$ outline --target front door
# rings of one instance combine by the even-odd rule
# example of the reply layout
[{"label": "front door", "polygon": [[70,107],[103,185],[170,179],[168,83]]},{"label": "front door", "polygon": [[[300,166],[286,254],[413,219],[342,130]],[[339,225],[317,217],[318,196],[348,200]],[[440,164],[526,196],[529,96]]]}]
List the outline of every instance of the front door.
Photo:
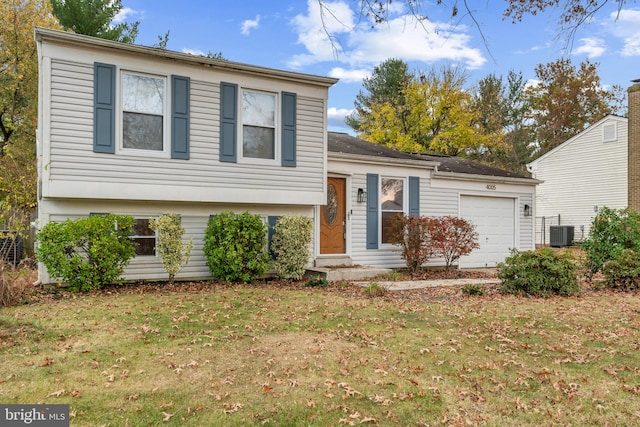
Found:
[{"label": "front door", "polygon": [[327,203],[321,208],[320,223],[320,254],[342,254],[346,253],[346,178],[341,178],[329,177],[327,181]]}]

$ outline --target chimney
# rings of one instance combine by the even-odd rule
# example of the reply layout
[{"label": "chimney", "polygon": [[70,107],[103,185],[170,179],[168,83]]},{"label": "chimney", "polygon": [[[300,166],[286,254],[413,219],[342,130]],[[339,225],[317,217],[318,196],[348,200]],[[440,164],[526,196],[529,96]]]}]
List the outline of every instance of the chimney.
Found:
[{"label": "chimney", "polygon": [[628,203],[629,207],[640,213],[640,79],[632,81],[634,83],[628,90]]}]

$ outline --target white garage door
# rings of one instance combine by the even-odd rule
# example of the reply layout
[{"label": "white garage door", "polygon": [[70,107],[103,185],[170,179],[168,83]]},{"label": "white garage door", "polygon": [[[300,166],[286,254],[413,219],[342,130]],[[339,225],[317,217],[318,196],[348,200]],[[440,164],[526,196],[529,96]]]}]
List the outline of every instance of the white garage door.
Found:
[{"label": "white garage door", "polygon": [[478,196],[461,196],[460,205],[460,216],[474,223],[479,236],[478,242],[481,248],[475,249],[470,255],[460,258],[460,268],[485,267],[494,267],[510,255],[510,251],[515,245],[515,199],[509,198],[486,197]]}]

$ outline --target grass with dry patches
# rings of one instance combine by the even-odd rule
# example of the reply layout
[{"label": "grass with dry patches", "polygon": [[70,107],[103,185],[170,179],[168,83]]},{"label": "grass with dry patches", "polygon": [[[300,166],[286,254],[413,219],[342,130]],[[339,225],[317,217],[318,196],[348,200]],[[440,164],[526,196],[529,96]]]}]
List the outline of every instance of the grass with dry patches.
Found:
[{"label": "grass with dry patches", "polygon": [[459,298],[427,303],[408,298],[368,298],[358,291],[341,292],[333,286],[326,289],[280,289],[260,286],[216,287],[180,292],[165,290],[143,293],[71,295],[45,303],[0,309],[0,400],[4,403],[70,403],[73,426],[208,425],[242,426],[251,425],[299,426],[304,425],[631,425],[640,423],[640,294],[597,293],[575,298],[536,299],[500,296],[468,297],[458,290]]}]

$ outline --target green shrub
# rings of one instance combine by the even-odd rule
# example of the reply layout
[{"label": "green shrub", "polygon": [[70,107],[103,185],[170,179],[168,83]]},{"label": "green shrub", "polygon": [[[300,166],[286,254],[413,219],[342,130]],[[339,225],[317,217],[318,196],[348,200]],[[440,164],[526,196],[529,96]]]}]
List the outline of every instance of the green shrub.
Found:
[{"label": "green shrub", "polygon": [[193,242],[191,238],[184,246],[182,240],[185,230],[181,224],[181,219],[179,215],[174,213],[165,213],[157,219],[150,218],[149,223],[149,227],[158,233],[156,244],[156,252],[163,261],[163,268],[169,275],[169,282],[172,283],[176,274],[182,269],[183,265],[188,263],[193,246]]},{"label": "green shrub", "polygon": [[586,255],[587,267],[592,274],[598,272],[606,262],[616,259],[621,254],[624,249],[631,249],[640,253],[640,214],[632,209],[628,208],[622,209],[613,209],[606,207],[602,207],[597,213],[592,222],[588,238],[583,243],[582,247]]},{"label": "green shrub", "polygon": [[96,215],[84,218],[57,223],[53,222],[46,224],[37,234],[37,259],[45,265],[50,275],[67,283],[72,290],[84,291],[101,288],[105,285],[120,281],[123,269],[135,255],[134,242],[128,237],[133,233],[134,217],[110,214],[108,215]]},{"label": "green shrub", "polygon": [[605,282],[606,286],[627,291],[640,289],[640,253],[629,249],[624,249],[616,259],[608,261],[603,264],[602,271],[605,277]]},{"label": "green shrub", "polygon": [[505,262],[498,264],[499,271],[498,275],[501,280],[501,287],[503,292],[511,294],[541,296],[549,296],[553,294],[566,295],[571,295],[579,293],[580,289],[577,283],[577,268],[570,253],[559,254],[549,248],[537,251],[528,251],[520,252],[512,250],[511,256],[506,258]]},{"label": "green shrub", "polygon": [[327,280],[326,279],[319,276],[313,276],[308,278],[305,284],[305,286],[310,287],[327,287],[329,284]]},{"label": "green shrub", "polygon": [[259,215],[252,215],[248,211],[238,215],[232,212],[224,212],[211,218],[205,231],[203,252],[210,271],[213,276],[221,280],[233,282],[251,282],[264,275],[268,267],[268,256],[265,250],[267,229]]},{"label": "green shrub", "polygon": [[298,279],[302,278],[306,270],[310,255],[309,249],[311,242],[313,228],[312,219],[302,216],[282,216],[278,220],[275,226],[275,233],[272,239],[271,247],[274,257],[274,266],[279,276],[285,279]]},{"label": "green shrub", "polygon": [[370,282],[368,285],[362,288],[362,292],[367,296],[371,298],[377,297],[381,297],[385,295],[387,291],[387,289],[383,286],[376,282]]},{"label": "green shrub", "polygon": [[403,279],[404,278],[403,274],[399,271],[395,270],[393,270],[387,274],[387,280],[392,281],[399,281]]},{"label": "green shrub", "polygon": [[480,284],[466,284],[461,289],[463,294],[470,296],[480,296],[484,295],[484,289],[482,285]]}]

